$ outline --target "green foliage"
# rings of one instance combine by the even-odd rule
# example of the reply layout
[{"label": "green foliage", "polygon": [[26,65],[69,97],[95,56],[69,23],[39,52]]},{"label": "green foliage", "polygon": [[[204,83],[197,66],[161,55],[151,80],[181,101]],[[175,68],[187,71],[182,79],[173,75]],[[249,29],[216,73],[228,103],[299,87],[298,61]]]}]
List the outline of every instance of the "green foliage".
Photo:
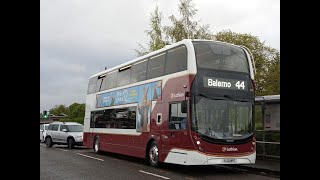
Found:
[{"label": "green foliage", "polygon": [[149,48],[148,50],[145,48],[139,43],[139,51],[138,49],[134,49],[138,56],[142,56],[149,53],[150,52],[163,48],[166,44],[164,40],[163,41],[161,25],[162,15],[160,11],[159,13],[158,7],[157,5],[153,13],[150,14],[150,24],[151,30],[147,30],[145,31],[146,33],[150,38],[149,45],[148,43]]},{"label": "green foliage", "polygon": [[269,62],[268,63],[268,71],[267,71],[265,79],[261,83],[261,87],[263,87],[262,91],[264,91],[261,94],[265,95],[280,94],[280,52],[276,51],[277,52],[274,52],[273,56]]},{"label": "green foliage", "polygon": [[84,103],[80,104],[78,103],[74,103],[67,107],[64,105],[57,105],[53,108],[49,110],[50,114],[58,115],[64,113],[62,114],[66,114],[68,117],[69,118],[61,119],[62,122],[77,122],[83,124],[85,112],[85,105]]},{"label": "green foliage", "polygon": [[67,107],[64,105],[56,105],[51,109],[49,110],[49,114],[51,114],[58,115],[63,113],[64,114],[68,114],[68,107]]},{"label": "green foliage", "polygon": [[[280,144],[259,143],[258,144],[257,142],[256,151],[257,149],[257,154],[263,154],[263,147],[265,150],[265,154],[267,155],[280,156]],[[265,131],[265,142],[280,142],[280,131]],[[256,140],[259,141],[263,141],[263,133],[262,131],[258,131],[257,133],[256,131]],[[272,159],[271,157],[270,159]]]},{"label": "green foliage", "polygon": [[263,125],[262,123],[263,119],[262,114],[262,109],[261,105],[255,105],[255,122],[254,120],[255,124],[255,130],[261,130],[263,129]]},{"label": "green foliage", "polygon": [[151,13],[150,21],[150,25],[152,29],[146,31],[147,35],[150,37],[149,48],[150,51],[154,51],[163,48],[165,45],[165,41],[162,40],[162,35],[161,24],[162,16],[161,11],[160,13],[157,6],[153,14]]},{"label": "green foliage", "polygon": [[84,117],[85,113],[85,104],[74,103],[72,104],[68,107],[69,114],[68,112],[68,117],[74,119],[72,118]]},{"label": "green foliage", "polygon": [[200,20],[192,20],[198,11],[195,7],[191,0],[181,0],[178,9],[180,17],[176,17],[172,15],[168,17],[172,25],[164,26],[161,25],[162,15],[157,6],[152,14],[151,12],[150,21],[150,30],[145,31],[150,40],[146,49],[140,42],[139,45],[139,50],[135,49],[137,56],[142,56],[151,52],[162,48],[169,43],[174,43],[186,39],[211,39],[215,38],[216,40],[231,43],[233,44],[246,46],[251,52],[254,58],[256,71],[255,77],[256,85],[256,95],[260,96],[265,95],[271,95],[280,94],[280,52],[276,49],[268,46],[257,37],[246,33],[237,33],[230,30],[224,30],[219,32],[214,36],[210,31],[210,27],[208,24],[204,25],[200,25]]},{"label": "green foliage", "polygon": [[167,44],[174,43],[180,41],[184,39],[212,39],[213,37],[212,33],[209,30],[209,25],[199,25],[201,21],[194,21],[193,18],[197,11],[194,4],[192,4],[192,0],[181,0],[179,5],[178,10],[181,16],[181,18],[176,17],[172,14],[169,18],[172,24],[171,26],[163,26],[163,28],[161,24],[162,18],[162,13],[158,9],[157,5],[153,13],[151,13],[150,20],[150,26],[151,30],[147,30],[146,33],[150,38],[149,45],[148,43],[148,48],[146,48],[138,42],[139,49],[134,49],[138,56],[142,56],[156,50],[163,48]]},{"label": "green foliage", "polygon": [[184,39],[212,39],[213,36],[209,29],[209,25],[199,25],[200,23],[200,19],[199,21],[193,20],[194,14],[195,16],[198,10],[194,7],[196,6],[192,3],[192,0],[180,0],[180,3],[178,8],[179,12],[182,17],[178,18],[173,15],[169,17],[169,19],[172,23],[174,25],[170,26],[165,26],[163,29],[166,35],[166,38],[172,43],[180,41]]},{"label": "green foliage", "polygon": [[217,40],[247,47],[251,52],[254,58],[256,71],[255,78],[257,86],[256,91],[256,95],[260,96],[265,95],[269,95],[280,94],[280,52],[274,48],[269,47],[256,36],[251,35],[246,33],[236,33],[229,30],[224,30],[216,34],[216,38]]}]

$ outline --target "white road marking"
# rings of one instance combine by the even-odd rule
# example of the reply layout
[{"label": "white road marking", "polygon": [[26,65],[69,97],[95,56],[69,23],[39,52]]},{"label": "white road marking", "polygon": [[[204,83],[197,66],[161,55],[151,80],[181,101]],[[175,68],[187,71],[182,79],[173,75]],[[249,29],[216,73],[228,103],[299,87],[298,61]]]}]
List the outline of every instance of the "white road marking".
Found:
[{"label": "white road marking", "polygon": [[47,145],[39,144],[42,146],[46,146]]},{"label": "white road marking", "polygon": [[147,172],[140,170],[138,171],[146,174],[151,175],[165,179],[170,179],[170,178],[159,175],[148,172]]},{"label": "white road marking", "polygon": [[102,159],[101,159],[90,156],[78,153],[75,153],[82,156],[87,157],[101,161],[105,161]]}]

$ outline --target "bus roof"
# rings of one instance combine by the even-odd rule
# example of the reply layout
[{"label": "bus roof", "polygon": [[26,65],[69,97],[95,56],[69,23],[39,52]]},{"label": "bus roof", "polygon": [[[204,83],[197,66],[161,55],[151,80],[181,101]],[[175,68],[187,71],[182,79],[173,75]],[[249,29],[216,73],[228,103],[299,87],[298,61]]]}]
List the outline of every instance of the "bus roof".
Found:
[{"label": "bus roof", "polygon": [[190,44],[195,41],[199,41],[216,42],[231,45],[242,48],[242,47],[237,45],[220,41],[214,40],[196,39],[184,39],[180,41],[166,46],[160,49],[149,53],[143,56],[139,57],[136,58],[132,60],[121,64],[116,66],[109,69],[104,70],[93,75],[90,78],[101,75],[117,70],[122,67],[124,67],[128,65],[130,65],[134,63],[147,58],[151,56],[167,50],[180,45],[185,44]]}]

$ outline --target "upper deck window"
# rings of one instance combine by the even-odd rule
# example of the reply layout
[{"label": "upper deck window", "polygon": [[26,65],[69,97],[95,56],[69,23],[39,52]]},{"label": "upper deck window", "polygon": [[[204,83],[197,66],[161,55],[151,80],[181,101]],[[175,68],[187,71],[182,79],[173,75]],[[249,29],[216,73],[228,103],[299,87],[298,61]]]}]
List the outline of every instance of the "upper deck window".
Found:
[{"label": "upper deck window", "polygon": [[157,55],[150,58],[148,63],[148,67],[147,78],[150,79],[162,76],[164,74],[164,70],[165,58],[166,53],[162,53],[162,54]]},{"label": "upper deck window", "polygon": [[131,67],[132,66],[129,66],[124,69],[120,68],[119,73],[118,71],[117,83],[117,87],[129,84],[130,83]]},{"label": "upper deck window", "polygon": [[249,71],[248,61],[245,54],[244,50],[235,46],[220,43],[212,42],[193,42],[195,50],[197,64],[198,68],[206,68],[224,70],[230,71],[243,72],[248,73]]},{"label": "upper deck window", "polygon": [[117,79],[118,71],[114,71],[109,73],[108,72],[106,79],[105,89],[108,89],[115,88],[117,84]]},{"label": "upper deck window", "polygon": [[168,51],[165,67],[165,75],[178,72],[185,70],[187,70],[187,50],[185,46],[180,46],[178,47]]},{"label": "upper deck window", "polygon": [[144,60],[134,64],[131,69],[132,69],[131,76],[131,83],[133,83],[141,81],[146,80],[146,76],[147,66],[148,61],[146,60]]},{"label": "upper deck window", "polygon": [[96,89],[96,87],[97,77],[93,77],[89,80],[88,91],[87,89],[87,94],[90,94],[95,93]]}]

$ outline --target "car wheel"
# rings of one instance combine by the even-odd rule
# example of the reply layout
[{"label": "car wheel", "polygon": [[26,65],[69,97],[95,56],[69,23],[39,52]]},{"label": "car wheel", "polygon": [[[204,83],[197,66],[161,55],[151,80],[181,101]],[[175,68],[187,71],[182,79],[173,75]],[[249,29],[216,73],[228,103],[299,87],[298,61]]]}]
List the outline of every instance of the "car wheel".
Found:
[{"label": "car wheel", "polygon": [[99,137],[97,137],[94,142],[94,148],[93,148],[95,153],[98,153],[96,154],[100,153],[100,141]]},{"label": "car wheel", "polygon": [[46,147],[49,148],[53,146],[53,143],[51,137],[47,137],[46,140]]},{"label": "car wheel", "polygon": [[149,157],[148,155],[149,164],[154,167],[157,167],[159,164],[159,152],[157,143],[155,141],[150,145],[149,152]]},{"label": "car wheel", "polygon": [[68,142],[68,148],[70,149],[74,148],[75,142],[73,138],[69,138],[67,144]]}]

